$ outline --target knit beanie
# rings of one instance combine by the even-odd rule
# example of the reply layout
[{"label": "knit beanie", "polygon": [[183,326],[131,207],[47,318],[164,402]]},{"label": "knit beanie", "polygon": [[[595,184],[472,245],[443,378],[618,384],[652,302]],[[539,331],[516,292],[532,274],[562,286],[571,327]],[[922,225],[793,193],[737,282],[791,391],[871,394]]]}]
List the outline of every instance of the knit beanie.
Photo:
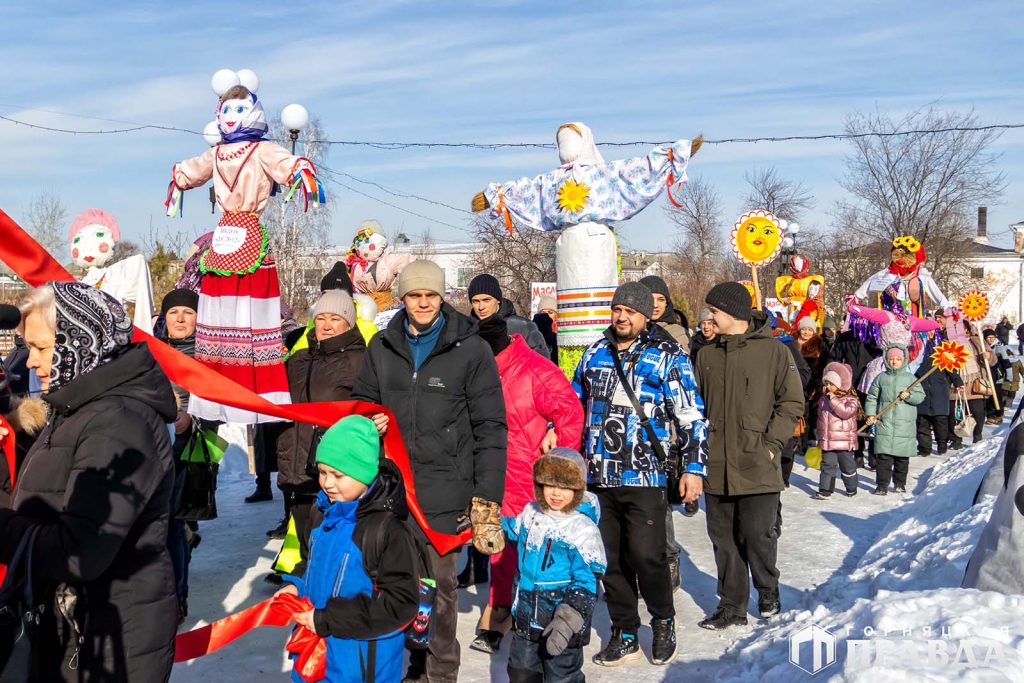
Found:
[{"label": "knit beanie", "polygon": [[343,290],[353,295],[354,290],[347,266],[344,262],[338,261],[322,279],[320,283],[320,291],[324,292],[337,289]]},{"label": "knit beanie", "polygon": [[615,291],[611,304],[612,309],[618,305],[626,306],[642,314],[649,319],[653,317],[653,300],[651,292],[647,287],[638,282],[628,282],[619,286]]},{"label": "knit beanie", "polygon": [[709,308],[703,308],[700,312],[700,317],[698,323],[706,321],[711,319],[711,314]]},{"label": "knit beanie", "polygon": [[500,301],[503,299],[501,287],[499,282],[493,275],[487,274],[481,274],[473,278],[468,287],[467,292],[467,297],[471,301],[474,296],[481,295],[485,295],[490,296]]},{"label": "knit beanie", "polygon": [[562,447],[556,447],[536,460],[533,466],[534,488],[535,499],[543,511],[548,509],[543,493],[543,486],[548,485],[573,490],[576,494],[571,503],[561,511],[567,512],[574,510],[582,500],[586,485],[586,465],[581,455],[573,449]]},{"label": "knit beanie", "polygon": [[813,319],[808,316],[804,316],[798,321],[797,326],[798,331],[807,328],[817,331],[817,326]]},{"label": "knit beanie", "polygon": [[842,388],[842,381],[838,373],[834,370],[830,370],[825,372],[822,378],[822,383],[829,383],[838,388]]},{"label": "knit beanie", "polygon": [[652,294],[661,294],[668,301],[672,301],[667,283],[660,277],[655,275],[649,275],[640,279],[639,282],[648,288]]},{"label": "knit beanie", "polygon": [[728,314],[738,320],[750,322],[752,315],[752,302],[751,295],[743,285],[738,282],[731,281],[717,284],[708,292],[705,298],[705,303]]},{"label": "knit beanie", "polygon": [[547,310],[553,310],[557,311],[557,300],[554,294],[546,294],[540,297],[538,305],[538,311]]},{"label": "knit beanie", "polygon": [[492,315],[478,323],[478,333],[482,339],[487,342],[495,356],[509,346],[511,342],[508,332],[507,321],[503,318],[497,315]]},{"label": "knit beanie", "polygon": [[316,462],[324,464],[367,485],[371,484],[378,474],[380,454],[380,441],[378,431],[372,420],[358,415],[350,415],[341,419],[325,432],[316,449]]},{"label": "knit beanie", "polygon": [[420,259],[410,263],[399,273],[398,297],[402,298],[411,291],[420,290],[427,290],[443,296],[445,291],[445,271],[432,261]]},{"label": "knit beanie", "polygon": [[166,315],[169,310],[176,307],[187,307],[198,313],[198,303],[199,299],[198,294],[188,289],[182,288],[171,290],[163,299],[161,305],[161,314]]},{"label": "knit beanie", "polygon": [[356,318],[355,308],[352,297],[346,292],[340,289],[334,289],[324,292],[316,303],[313,310],[313,319],[318,315],[327,313],[339,315],[348,322],[350,327],[354,327]]}]

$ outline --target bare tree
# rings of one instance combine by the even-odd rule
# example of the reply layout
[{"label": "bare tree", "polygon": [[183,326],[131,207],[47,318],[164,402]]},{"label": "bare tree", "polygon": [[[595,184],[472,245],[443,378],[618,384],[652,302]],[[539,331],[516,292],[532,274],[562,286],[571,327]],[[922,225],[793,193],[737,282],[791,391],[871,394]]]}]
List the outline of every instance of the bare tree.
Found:
[{"label": "bare tree", "polygon": [[556,234],[534,230],[518,230],[510,235],[503,224],[477,216],[471,225],[475,239],[481,247],[470,259],[467,265],[475,270],[476,274],[487,273],[495,276],[502,285],[503,295],[514,303],[519,314],[529,316],[531,302],[531,282],[555,281],[554,253]]},{"label": "bare tree", "polygon": [[[993,130],[964,130],[979,125],[975,112],[942,111],[930,106],[895,120],[882,113],[856,114],[847,119],[846,133],[865,136],[853,139],[853,151],[846,161],[846,172],[839,182],[853,197],[838,204],[837,211],[843,218],[844,228],[858,233],[867,242],[888,241],[899,235],[912,235],[926,245],[930,269],[939,280],[957,276],[963,242],[971,237],[973,213],[977,206],[998,200],[1006,188],[1005,175],[996,169],[997,155],[988,151],[1001,133]],[[902,135],[884,135],[898,131],[920,131]]]},{"label": "bare tree", "polygon": [[799,182],[783,179],[773,166],[745,173],[744,178],[750,189],[744,201],[746,210],[763,209],[786,221],[798,221],[803,214],[814,207],[814,197],[807,187]]},{"label": "bare tree", "polygon": [[26,216],[25,226],[28,233],[52,256],[60,262],[66,261],[68,257],[66,235],[69,227],[68,212],[66,207],[60,197],[55,192],[44,192],[36,196],[29,205]]},{"label": "bare tree", "polygon": [[[318,293],[320,280],[328,265],[326,254],[329,235],[330,203],[304,211],[305,206],[300,187],[291,201],[287,204],[283,201],[290,188],[281,187],[279,193],[270,199],[262,217],[267,230],[270,251],[276,260],[282,301],[298,312],[306,310]],[[328,136],[319,119],[314,117],[300,134],[298,151],[320,168],[326,160],[329,147],[323,142]],[[269,138],[287,141],[288,135],[278,118],[269,121]]]},{"label": "bare tree", "polygon": [[710,287],[719,281],[733,276],[725,240],[720,197],[712,185],[699,177],[692,177],[675,197],[681,206],[667,206],[665,210],[666,216],[677,229],[675,248],[678,256],[666,277],[678,305],[693,319],[693,314],[701,308],[704,295]]}]

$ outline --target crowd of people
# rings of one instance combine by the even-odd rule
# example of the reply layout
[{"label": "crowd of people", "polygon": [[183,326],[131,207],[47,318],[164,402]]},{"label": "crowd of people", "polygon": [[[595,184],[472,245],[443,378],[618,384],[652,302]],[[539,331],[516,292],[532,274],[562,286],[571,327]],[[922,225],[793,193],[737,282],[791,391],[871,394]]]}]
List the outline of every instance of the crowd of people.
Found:
[{"label": "crowd of people", "polygon": [[[427,259],[402,268],[396,283],[400,309],[379,332],[358,324],[352,281],[335,269],[325,276],[305,328],[285,329],[289,396],[294,404],[362,400],[389,409],[369,417],[350,415],[328,429],[299,422],[260,423],[252,432],[258,463],[257,489],[245,502],[272,501],[271,471],[284,503],[284,521],[267,535],[297,537],[298,559],[268,576],[281,597],[302,601],[293,622],[326,643],[325,680],[456,681],[463,651],[457,636],[459,587],[489,582],[488,599],[470,647],[493,655],[510,632],[508,671],[511,681],[582,681],[583,652],[602,593],[612,632],[592,662],[610,667],[643,657],[638,636],[641,597],[652,620],[651,664],[666,665],[679,654],[674,593],[681,585],[673,511],[694,515],[702,499],[717,570],[719,604],[698,626],[719,631],[747,623],[751,580],[757,592],[757,617],[767,619],[780,612],[778,542],[782,529],[782,498],[796,458],[820,451],[819,499],[858,494],[863,470],[874,473],[875,494],[906,493],[909,458],[945,454],[1000,420],[1019,387],[1024,324],[1014,353],[1006,317],[974,343],[963,371],[931,373],[930,351],[944,338],[942,328],[924,335],[921,363],[912,374],[907,339],[881,337],[877,345],[804,317],[791,327],[755,305],[746,286],[728,281],[710,287],[693,329],[659,276],[622,284],[613,293],[609,328],[586,351],[569,379],[557,365],[557,306],[549,296],[532,320],[518,316],[496,276],[481,273],[469,283],[465,314],[446,301],[445,271]],[[12,563],[29,550],[39,617],[31,629],[30,680],[167,680],[173,663],[175,630],[187,617],[189,560],[201,541],[201,525],[216,512],[195,503],[194,451],[207,448],[218,423],[188,414],[189,392],[171,383],[145,343],[132,343],[132,321],[119,301],[87,283],[53,282],[27,292],[14,317],[21,342],[5,361],[3,438],[16,442],[16,455],[0,465],[0,562]],[[199,296],[178,288],[165,296],[156,328],[164,341],[182,354],[194,355]],[[431,530],[447,534],[471,531],[472,543],[460,575],[460,552],[441,552],[411,516],[405,498],[409,484]],[[412,482],[383,454],[381,437],[397,428],[408,452]],[[211,502],[217,469],[205,480]]]}]

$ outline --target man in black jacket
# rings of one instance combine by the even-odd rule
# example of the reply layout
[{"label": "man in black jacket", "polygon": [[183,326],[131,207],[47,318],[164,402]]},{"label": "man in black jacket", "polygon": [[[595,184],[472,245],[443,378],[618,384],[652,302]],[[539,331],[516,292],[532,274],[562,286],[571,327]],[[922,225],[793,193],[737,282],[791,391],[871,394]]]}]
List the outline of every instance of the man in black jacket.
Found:
[{"label": "man in black jacket", "polygon": [[[503,392],[491,347],[478,336],[476,323],[457,312],[441,298],[445,288],[444,271],[431,261],[419,260],[408,265],[399,276],[399,296],[406,307],[370,343],[353,391],[353,398],[385,405],[394,413],[409,454],[417,498],[430,526],[437,531],[454,535],[463,523],[468,510],[473,527],[473,546],[486,554],[499,553],[503,546],[500,518],[506,463],[507,431]],[[456,637],[457,619],[456,567],[457,551],[441,557],[431,545],[426,550],[437,586],[428,653],[412,652],[406,680],[457,681],[461,650]],[[382,434],[389,428],[387,416],[378,413],[373,419]]]},{"label": "man in black jacket", "polygon": [[475,277],[470,283],[467,289],[467,295],[471,304],[470,316],[477,320],[483,320],[493,315],[497,315],[506,321],[509,335],[520,334],[531,348],[547,358],[550,351],[537,325],[533,322],[518,315],[512,302],[504,298],[499,282],[493,275],[482,274]]}]

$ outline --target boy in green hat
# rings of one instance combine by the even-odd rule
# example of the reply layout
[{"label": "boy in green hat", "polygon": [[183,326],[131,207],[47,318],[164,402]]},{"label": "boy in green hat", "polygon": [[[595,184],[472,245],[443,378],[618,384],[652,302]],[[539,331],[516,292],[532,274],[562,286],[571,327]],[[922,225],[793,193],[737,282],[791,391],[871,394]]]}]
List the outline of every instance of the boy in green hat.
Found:
[{"label": "boy in green hat", "polygon": [[[416,615],[419,602],[418,554],[405,520],[408,514],[402,477],[394,463],[381,457],[378,431],[370,419],[354,415],[345,417],[325,432],[318,446],[316,456],[320,488],[309,541],[310,553],[304,576],[284,576],[289,585],[281,590],[309,599],[314,609],[293,614],[295,622],[327,640],[326,681],[400,681],[404,646],[403,631]],[[292,672],[293,681],[302,681],[297,672]]]}]

